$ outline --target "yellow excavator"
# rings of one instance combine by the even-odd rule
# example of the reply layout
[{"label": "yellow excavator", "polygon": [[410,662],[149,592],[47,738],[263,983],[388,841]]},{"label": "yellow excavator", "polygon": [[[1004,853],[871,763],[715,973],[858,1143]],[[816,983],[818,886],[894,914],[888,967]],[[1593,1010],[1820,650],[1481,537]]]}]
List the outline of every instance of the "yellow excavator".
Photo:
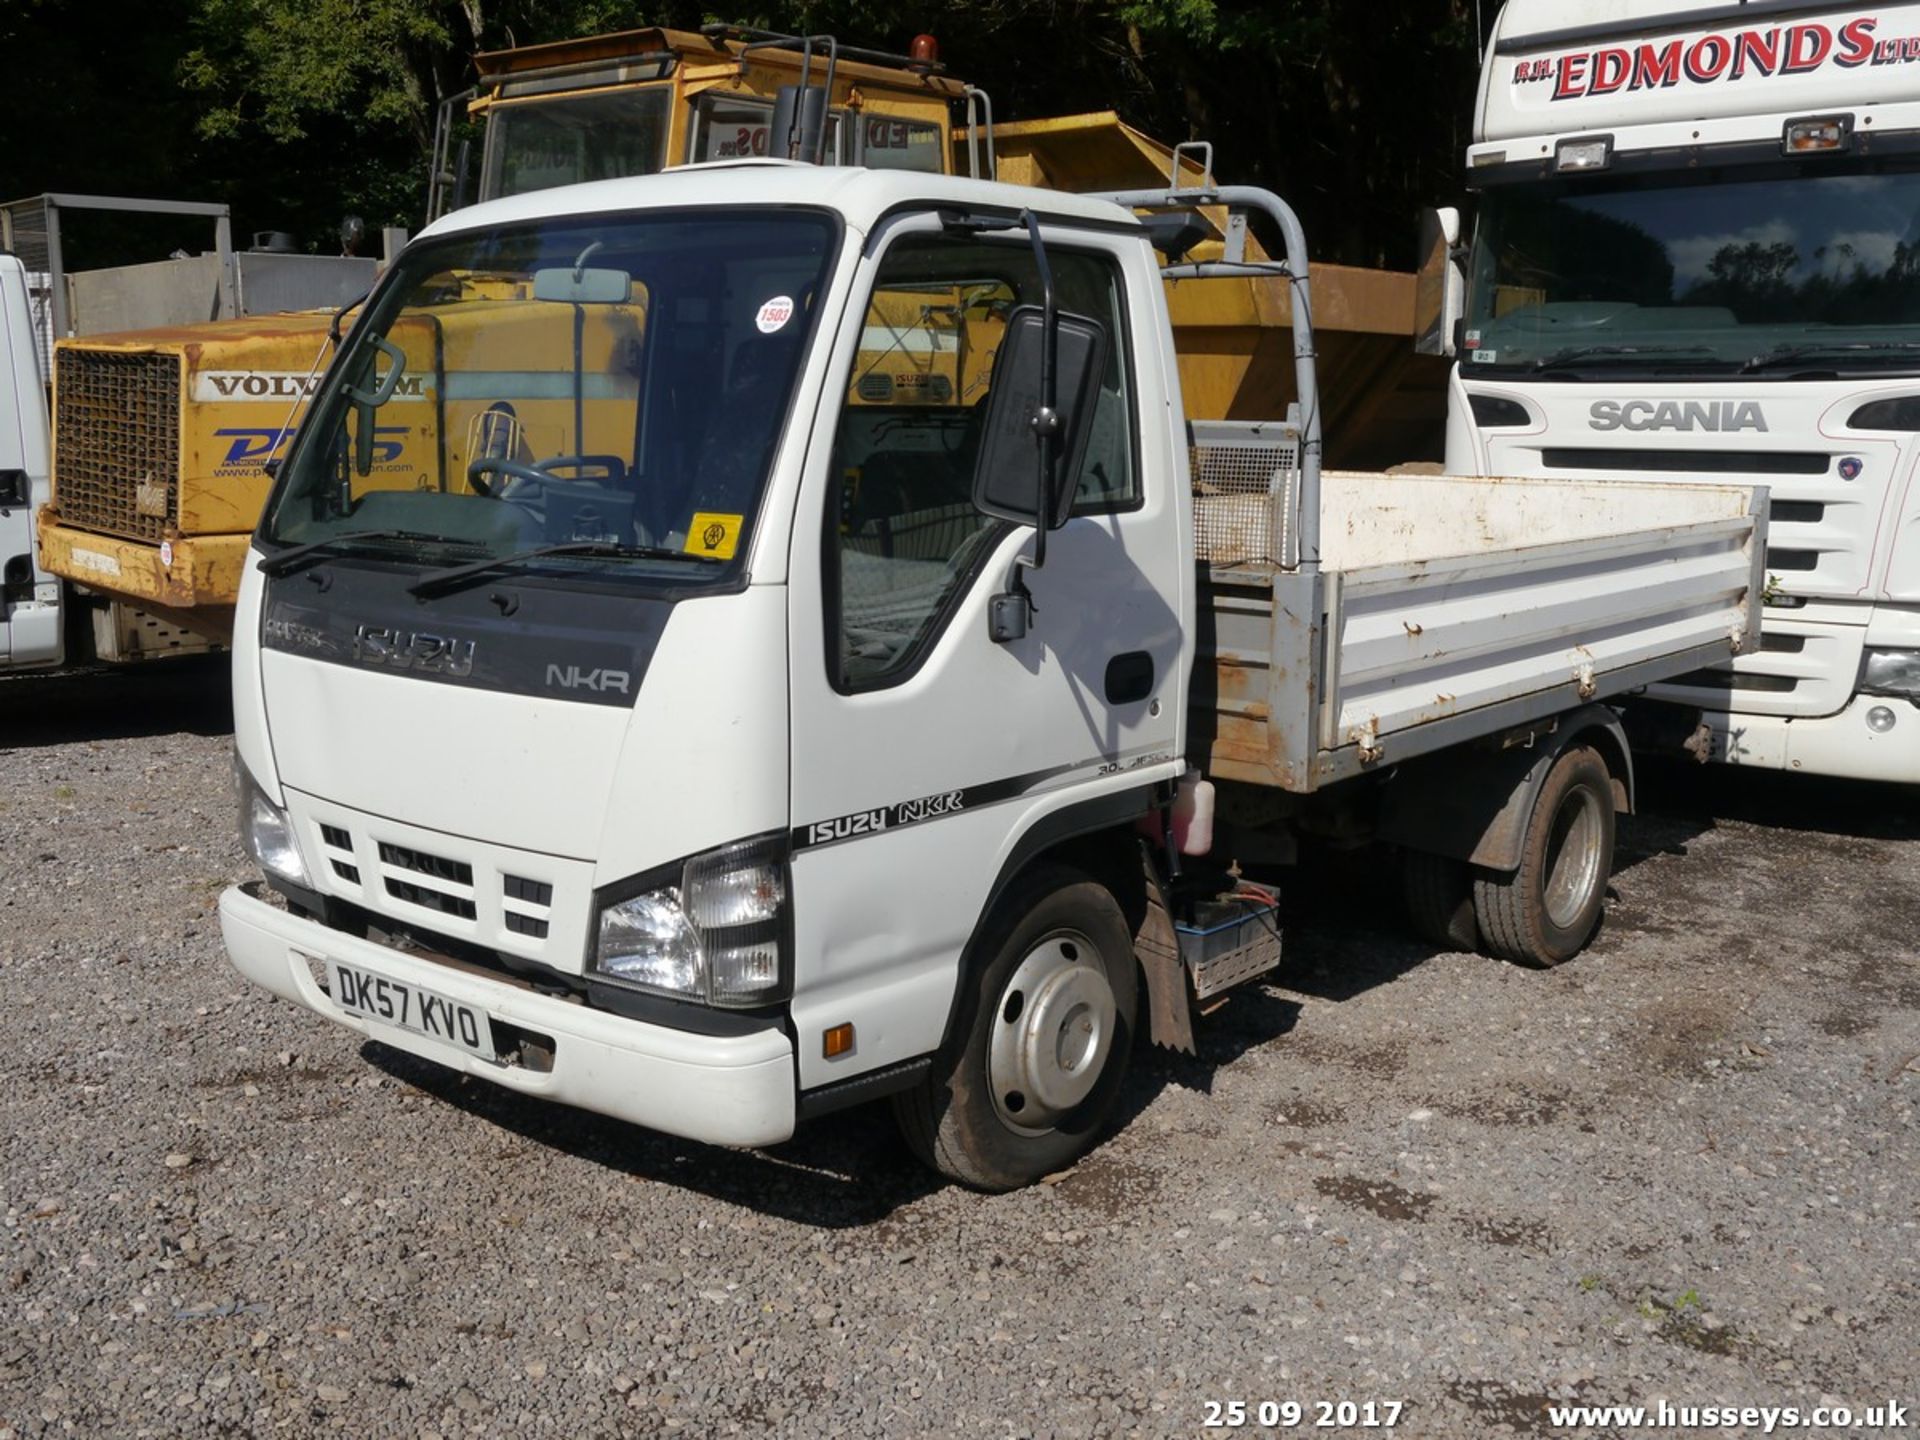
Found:
[{"label": "yellow excavator", "polygon": [[[443,106],[433,148],[428,219],[472,201],[749,155],[957,173],[1076,191],[1212,185],[1206,146],[1165,147],[1107,112],[995,124],[987,94],[946,74],[932,37],[918,37],[906,55],[840,46],[834,41],[713,25],[697,33],[651,28],[478,55],[476,89]],[[52,497],[36,521],[41,565],[95,597],[219,644],[230,636],[242,564],[273,474],[352,306],[60,339],[54,350]],[[1328,464],[1373,465],[1437,455],[1445,410],[1445,362],[1414,355],[1414,275],[1317,265],[1313,274],[1325,434],[1350,438]],[[1294,373],[1286,279],[1254,273],[1238,284],[1168,285],[1188,413],[1227,420],[1285,414]],[[960,295],[902,298],[860,369],[874,403],[957,403],[968,381],[967,359],[942,339],[973,301]],[[369,470],[410,484],[406,448],[427,443],[476,452],[533,443],[541,419],[473,409],[367,436]],[[1184,259],[1264,258],[1253,236],[1227,234],[1224,212],[1200,206]],[[621,338],[610,331],[587,340],[600,373],[617,382]],[[459,338],[420,336],[402,342],[424,352]],[[974,337],[991,334],[990,315],[959,327]],[[431,374],[431,363],[408,363],[409,375]]]}]

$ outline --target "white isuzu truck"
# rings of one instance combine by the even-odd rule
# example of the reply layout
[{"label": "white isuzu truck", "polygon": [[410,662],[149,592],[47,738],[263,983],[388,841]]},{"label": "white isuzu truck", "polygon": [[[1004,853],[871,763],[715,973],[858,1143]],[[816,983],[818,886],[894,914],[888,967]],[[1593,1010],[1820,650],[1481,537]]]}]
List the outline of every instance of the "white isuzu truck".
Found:
[{"label": "white isuzu truck", "polygon": [[[1753,488],[1322,473],[1305,242],[1291,211],[1264,191],[1148,192],[1097,199],[938,175],[739,161],[523,195],[455,212],[414,241],[382,281],[324,380],[256,531],[235,627],[235,719],[243,833],[266,878],[222,896],[223,935],[235,966],[266,988],[369,1037],[505,1086],[717,1144],[776,1143],[806,1117],[891,1094],[911,1145],[945,1174],[987,1190],[1023,1185],[1084,1153],[1110,1115],[1136,1033],[1190,1047],[1195,1011],[1278,963],[1278,909],[1228,866],[1284,858],[1301,834],[1400,845],[1426,928],[1537,965],[1573,956],[1598,922],[1632,763],[1607,696],[1721,660],[1756,643],[1766,502]],[[1287,261],[1253,262],[1231,240],[1219,259],[1170,267],[1186,283],[1283,264],[1293,281],[1299,408],[1292,420],[1187,426],[1157,245],[1185,254],[1206,203],[1272,223]]]},{"label": "white isuzu truck", "polygon": [[[1546,476],[1608,472],[1633,481],[1741,479],[1768,486],[1772,500],[1766,635],[1757,650],[1653,692],[1705,716],[1716,760],[1829,775],[1920,782],[1920,162],[1920,4],[1509,0],[1488,46],[1466,173],[1477,200],[1450,407],[1446,468],[1461,474]],[[1435,229],[1458,240],[1457,216]]]}]

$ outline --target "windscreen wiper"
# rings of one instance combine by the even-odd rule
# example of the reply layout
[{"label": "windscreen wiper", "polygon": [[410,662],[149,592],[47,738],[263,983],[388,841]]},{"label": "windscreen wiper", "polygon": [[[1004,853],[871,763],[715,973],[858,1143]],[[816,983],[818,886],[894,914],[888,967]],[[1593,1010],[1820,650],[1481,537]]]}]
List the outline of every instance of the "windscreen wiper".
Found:
[{"label": "windscreen wiper", "polygon": [[1633,363],[1645,357],[1671,357],[1680,355],[1721,359],[1719,352],[1711,347],[1702,345],[1652,345],[1607,344],[1575,347],[1553,353],[1532,362],[1529,368],[1535,372],[1598,361],[1609,363]]},{"label": "windscreen wiper", "polygon": [[264,557],[257,563],[257,570],[271,578],[286,574],[307,557],[355,542],[385,540],[420,540],[438,544],[445,543],[443,537],[402,530],[369,530],[347,532],[300,544]]},{"label": "windscreen wiper", "polygon": [[473,576],[548,556],[575,555],[684,561],[707,565],[720,565],[726,562],[716,557],[651,545],[643,546],[601,541],[577,541],[538,546],[429,573],[408,587],[409,593],[424,596],[450,588]]},{"label": "windscreen wiper", "polygon": [[1900,341],[1878,341],[1809,343],[1783,346],[1756,355],[1742,365],[1739,373],[1748,373],[1823,357],[1847,357],[1877,354],[1883,356],[1890,352],[1911,354],[1920,353],[1920,341],[1904,340]]}]

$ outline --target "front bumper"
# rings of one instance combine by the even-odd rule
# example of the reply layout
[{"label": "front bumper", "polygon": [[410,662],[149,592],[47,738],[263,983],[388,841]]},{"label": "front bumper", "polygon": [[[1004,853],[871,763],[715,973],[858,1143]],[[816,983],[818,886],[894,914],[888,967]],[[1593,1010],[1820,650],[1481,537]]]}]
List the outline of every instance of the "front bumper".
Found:
[{"label": "front bumper", "polygon": [[[219,909],[228,956],[242,975],[281,996],[384,1044],[523,1093],[576,1106],[674,1135],[714,1144],[757,1147],[791,1138],[795,1125],[795,1067],[791,1041],[778,1029],[727,1038],[692,1034],[620,1017],[400,952],[294,916],[234,886],[222,894]],[[492,1063],[414,1033],[349,1015],[316,984],[308,962],[335,960],[473,1005],[496,1019],[553,1037],[552,1070],[538,1071]]]},{"label": "front bumper", "polygon": [[[1906,699],[1855,695],[1839,713],[1820,717],[1786,717],[1745,714],[1706,713],[1702,718],[1713,732],[1712,759],[1718,762],[1828,776],[1910,784],[1920,783],[1920,707]],[[1893,727],[1878,733],[1868,725],[1868,714],[1882,706],[1894,715]]]},{"label": "front bumper", "polygon": [[57,508],[43,507],[36,521],[39,562],[49,572],[136,603],[172,610],[231,610],[235,605],[251,538],[250,533],[186,536],[171,540],[167,546],[84,530],[61,523]]}]

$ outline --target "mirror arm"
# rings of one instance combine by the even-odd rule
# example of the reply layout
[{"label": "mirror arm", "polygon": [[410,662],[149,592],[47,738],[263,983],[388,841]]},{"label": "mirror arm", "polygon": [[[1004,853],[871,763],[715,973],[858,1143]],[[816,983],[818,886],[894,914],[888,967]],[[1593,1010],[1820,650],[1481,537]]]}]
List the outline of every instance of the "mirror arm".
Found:
[{"label": "mirror arm", "polygon": [[585,314],[583,306],[576,302],[573,306],[572,349],[573,371],[573,416],[576,453],[584,453],[586,449],[584,422],[583,340]]},{"label": "mirror arm", "polygon": [[1021,213],[1032,247],[1042,291],[1043,325],[1041,380],[1041,406],[1030,422],[1039,442],[1038,511],[1033,568],[1037,570],[1045,565],[1047,539],[1054,507],[1054,467],[1059,429],[1056,368],[1058,332],[1057,299],[1051,270],[1036,215],[1029,209]]}]

